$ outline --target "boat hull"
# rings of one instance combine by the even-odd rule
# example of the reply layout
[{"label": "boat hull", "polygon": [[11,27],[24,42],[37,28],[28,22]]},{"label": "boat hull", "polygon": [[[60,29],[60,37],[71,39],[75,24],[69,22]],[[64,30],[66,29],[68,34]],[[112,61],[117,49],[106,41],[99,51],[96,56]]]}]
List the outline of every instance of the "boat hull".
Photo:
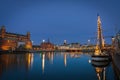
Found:
[{"label": "boat hull", "polygon": [[111,59],[110,55],[92,55],[92,61],[100,62],[103,61],[110,61]]},{"label": "boat hull", "polygon": [[92,60],[92,65],[96,67],[105,67],[109,65],[110,63],[110,61],[96,61]]}]

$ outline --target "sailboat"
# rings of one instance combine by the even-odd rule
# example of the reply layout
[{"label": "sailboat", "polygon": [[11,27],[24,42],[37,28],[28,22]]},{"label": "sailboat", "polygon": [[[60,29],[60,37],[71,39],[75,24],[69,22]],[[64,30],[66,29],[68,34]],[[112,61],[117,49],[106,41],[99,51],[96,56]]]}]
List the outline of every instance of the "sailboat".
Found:
[{"label": "sailboat", "polygon": [[95,61],[108,61],[110,59],[110,55],[106,54],[103,50],[105,42],[103,37],[102,32],[101,23],[100,16],[98,14],[97,27],[97,44],[96,45],[94,54],[92,56],[92,60]]}]

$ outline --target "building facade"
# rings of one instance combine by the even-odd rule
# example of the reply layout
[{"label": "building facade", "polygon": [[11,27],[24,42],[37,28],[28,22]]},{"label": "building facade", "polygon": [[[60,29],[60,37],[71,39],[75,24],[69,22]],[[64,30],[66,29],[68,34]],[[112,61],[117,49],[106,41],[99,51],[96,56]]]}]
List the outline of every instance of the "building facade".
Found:
[{"label": "building facade", "polygon": [[32,43],[30,39],[30,32],[26,32],[28,33],[25,35],[20,34],[12,33],[7,32],[5,27],[3,25],[0,30],[0,50],[16,50],[19,46],[19,42],[23,42],[25,46],[26,49],[32,49]]},{"label": "building facade", "polygon": [[41,49],[44,50],[55,50],[55,48],[54,44],[52,44],[48,39],[48,42],[42,42],[40,45]]}]

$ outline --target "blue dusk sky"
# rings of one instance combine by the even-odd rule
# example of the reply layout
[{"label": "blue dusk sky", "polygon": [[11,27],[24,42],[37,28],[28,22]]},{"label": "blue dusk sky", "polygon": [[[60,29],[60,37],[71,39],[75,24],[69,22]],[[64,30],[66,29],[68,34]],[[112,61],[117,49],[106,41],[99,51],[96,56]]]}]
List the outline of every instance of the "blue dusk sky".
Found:
[{"label": "blue dusk sky", "polygon": [[[5,26],[7,31],[10,32],[16,33],[25,34],[29,31],[31,34],[31,40],[35,41],[34,42],[34,44],[40,44],[44,38],[46,40],[49,38],[51,42],[55,44],[59,44],[63,43],[64,40],[67,40],[68,43],[74,42],[78,42],[83,44],[87,43],[88,39],[90,39],[92,43],[95,40],[91,39],[91,38],[96,36],[97,26],[97,14],[98,12],[101,18],[103,32],[104,36],[111,36],[115,35],[116,31],[118,31],[120,28],[120,0],[0,0],[0,26],[4,25]],[[106,42],[110,41],[110,38],[108,41],[106,38]]]}]

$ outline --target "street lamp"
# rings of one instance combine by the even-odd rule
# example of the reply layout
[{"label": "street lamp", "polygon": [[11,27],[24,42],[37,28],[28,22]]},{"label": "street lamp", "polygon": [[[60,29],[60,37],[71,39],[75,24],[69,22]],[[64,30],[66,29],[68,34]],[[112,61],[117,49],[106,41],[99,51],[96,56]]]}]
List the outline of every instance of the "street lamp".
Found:
[{"label": "street lamp", "polygon": [[42,42],[44,43],[45,42],[44,38]]},{"label": "street lamp", "polygon": [[90,38],[88,41],[88,45],[90,45]]}]

